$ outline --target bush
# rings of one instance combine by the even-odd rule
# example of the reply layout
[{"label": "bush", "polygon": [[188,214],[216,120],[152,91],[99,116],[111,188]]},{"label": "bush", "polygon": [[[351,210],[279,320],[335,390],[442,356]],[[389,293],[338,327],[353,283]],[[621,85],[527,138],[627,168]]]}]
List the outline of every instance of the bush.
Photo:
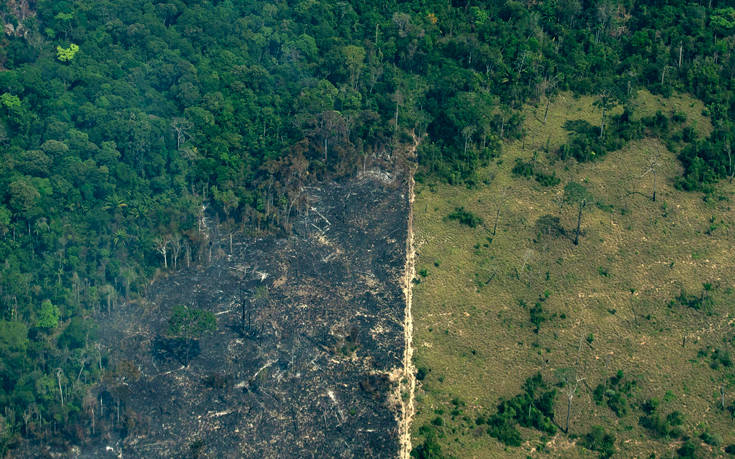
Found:
[{"label": "bush", "polygon": [[694,295],[688,294],[683,288],[676,300],[679,304],[700,311],[698,310],[710,311],[714,304],[714,302],[711,297],[707,295],[704,290],[701,295]]},{"label": "bush", "polygon": [[649,430],[655,437],[660,438],[667,437],[676,438],[682,436],[682,432],[680,427],[683,423],[683,416],[679,411],[675,411],[668,414],[664,421],[658,413],[652,413],[639,419],[639,425]]},{"label": "bush", "polygon": [[418,459],[440,459],[445,457],[441,451],[441,447],[437,441],[434,429],[428,426],[424,426],[419,430],[425,433],[426,436],[424,442],[412,449],[411,456]]},{"label": "bush", "polygon": [[684,458],[689,458],[694,459],[698,457],[697,453],[698,449],[697,445],[690,440],[687,440],[677,451],[678,456]]},{"label": "bush", "polygon": [[462,207],[457,207],[455,211],[448,215],[449,220],[457,221],[461,224],[474,228],[478,226],[483,224],[483,219],[471,212],[467,211]]},{"label": "bush", "polygon": [[607,384],[599,384],[593,392],[593,398],[598,405],[601,405],[604,401],[610,409],[619,417],[626,415],[628,411],[628,398],[638,383],[634,380],[625,380],[623,371],[619,370],[616,375],[609,378]]},{"label": "bush", "polygon": [[522,442],[522,438],[520,433],[511,422],[509,419],[498,415],[493,415],[488,421],[489,426],[487,430],[488,434],[508,446],[520,446]]},{"label": "bush", "polygon": [[532,163],[524,161],[520,159],[516,159],[516,163],[512,170],[512,175],[519,176],[529,178],[534,175],[534,168]]},{"label": "bush", "polygon": [[516,163],[511,172],[516,176],[529,178],[533,177],[540,185],[547,187],[555,186],[560,183],[560,179],[555,175],[555,171],[549,174],[536,170],[532,162],[526,162],[520,159],[516,159]]},{"label": "bush", "polygon": [[615,452],[615,437],[611,434],[606,433],[602,427],[598,426],[593,426],[591,431],[584,436],[583,445],[590,450],[599,452],[601,458],[610,458]]},{"label": "bush", "polygon": [[712,446],[718,446],[721,444],[722,440],[720,436],[716,434],[709,434],[711,433],[705,431],[700,434],[699,438],[705,443]]},{"label": "bush", "polygon": [[[487,433],[508,446],[520,446],[522,439],[520,432],[516,429],[516,425],[534,429],[550,435],[556,434],[556,427],[553,420],[554,412],[554,400],[556,396],[556,390],[546,390],[547,386],[539,373],[524,382],[524,392],[508,400],[502,400],[498,406],[497,413],[492,415],[486,421],[488,425]],[[477,423],[481,423],[479,417]],[[482,418],[483,423],[486,418]]]},{"label": "bush", "polygon": [[536,302],[533,307],[529,310],[530,318],[530,322],[535,326],[534,333],[538,334],[540,330],[540,325],[547,320],[547,319],[542,306],[540,302]]}]

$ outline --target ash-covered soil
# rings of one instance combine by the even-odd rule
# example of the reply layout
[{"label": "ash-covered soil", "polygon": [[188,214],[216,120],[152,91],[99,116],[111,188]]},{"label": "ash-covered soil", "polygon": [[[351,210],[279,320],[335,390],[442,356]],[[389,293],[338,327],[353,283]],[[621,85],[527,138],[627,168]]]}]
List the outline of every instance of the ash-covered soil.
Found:
[{"label": "ash-covered soil", "polygon": [[[310,212],[301,214],[291,237],[235,242],[231,255],[227,240],[219,245],[226,252],[205,268],[182,270],[152,284],[147,302],[125,306],[106,320],[103,340],[113,363],[129,370],[117,373],[116,381],[109,381],[99,399],[107,399],[108,415],[115,416],[119,399],[126,435],[81,448],[82,457],[295,457],[395,457],[398,453],[398,379],[402,376],[404,295],[400,285],[405,265],[408,209],[407,185],[404,179],[387,180],[387,173],[374,172],[341,184],[329,184],[307,190]],[[217,317],[217,331],[196,341],[174,340],[165,336],[172,307],[181,304],[212,311]]]}]

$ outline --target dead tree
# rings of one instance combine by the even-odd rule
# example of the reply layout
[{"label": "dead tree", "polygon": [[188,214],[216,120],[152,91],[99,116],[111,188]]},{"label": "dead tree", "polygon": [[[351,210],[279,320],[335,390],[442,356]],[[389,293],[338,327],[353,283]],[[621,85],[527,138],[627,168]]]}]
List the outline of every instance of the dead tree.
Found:
[{"label": "dead tree", "polygon": [[606,117],[607,113],[613,108],[615,107],[615,99],[611,93],[607,90],[603,90],[599,95],[599,99],[594,102],[593,105],[601,109],[601,122],[600,133],[599,137],[601,140],[604,136]]},{"label": "dead tree", "polygon": [[496,213],[496,216],[492,232],[492,235],[495,236],[499,220],[499,217],[502,209],[506,201],[507,197],[507,191],[509,190],[505,189],[501,194],[500,199]]},{"label": "dead tree", "polygon": [[171,248],[173,263],[173,267],[175,271],[177,268],[177,261],[183,247],[182,240],[180,236],[177,235],[172,238],[171,243]]},{"label": "dead tree", "polygon": [[576,369],[572,368],[567,368],[559,370],[559,377],[563,386],[564,392],[567,398],[567,412],[564,432],[568,434],[571,413],[572,403],[580,382],[584,381],[586,378],[578,376]]},{"label": "dead tree", "polygon": [[177,150],[180,149],[181,145],[186,142],[187,138],[191,138],[189,132],[193,126],[191,122],[186,119],[182,118],[176,118],[172,121],[171,126],[176,133],[177,145]]},{"label": "dead tree", "polygon": [[61,381],[61,378],[63,374],[63,370],[60,368],[56,368],[56,373],[58,384],[60,394],[61,404],[62,409],[64,405],[64,399]]},{"label": "dead tree", "polygon": [[247,307],[250,302],[247,297],[250,296],[250,291],[242,289],[240,293],[241,317],[240,323],[241,333],[242,336],[249,336],[251,332],[251,308]]},{"label": "dead tree", "polygon": [[539,92],[543,94],[546,99],[546,103],[545,107],[543,120],[543,124],[546,124],[551,101],[551,96],[554,92],[559,80],[559,75],[554,75],[552,78],[545,77],[539,85]]},{"label": "dead tree", "polygon": [[162,236],[155,239],[154,242],[156,250],[163,256],[165,269],[168,269],[167,258],[167,252],[168,246],[170,242],[169,238],[166,236]]},{"label": "dead tree", "polygon": [[721,407],[724,412],[725,409],[725,389],[724,385],[721,385],[720,387],[721,401]]},{"label": "dead tree", "polygon": [[650,158],[649,163],[647,168],[644,172],[640,177],[643,177],[649,173],[652,173],[653,179],[653,184],[652,201],[656,202],[657,182],[657,170],[659,165],[658,156],[659,155],[655,155]]}]

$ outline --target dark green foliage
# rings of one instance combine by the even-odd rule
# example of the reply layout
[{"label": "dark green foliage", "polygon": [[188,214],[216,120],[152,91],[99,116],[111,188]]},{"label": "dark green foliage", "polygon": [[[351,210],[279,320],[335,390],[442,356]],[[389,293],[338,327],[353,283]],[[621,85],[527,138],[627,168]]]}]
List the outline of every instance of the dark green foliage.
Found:
[{"label": "dark green foliage", "polygon": [[79,317],[74,317],[59,337],[57,346],[71,349],[82,348],[90,341],[94,341],[96,338],[96,331],[94,326]]},{"label": "dark green foliage", "polygon": [[522,442],[522,437],[520,433],[510,420],[501,416],[494,415],[489,418],[486,424],[488,424],[487,433],[491,436],[497,439],[504,444],[510,446],[520,446]]},{"label": "dark green foliage", "polygon": [[558,185],[560,183],[560,179],[556,177],[555,172],[549,174],[536,170],[532,162],[526,162],[518,158],[512,172],[514,175],[528,178],[533,177],[537,182],[543,186],[549,187]]},{"label": "dark green foliage", "polygon": [[546,174],[542,172],[537,172],[533,175],[536,181],[543,186],[548,187],[552,187],[557,185],[560,183],[561,179],[556,176],[555,172],[552,172],[552,174]]},{"label": "dark green foliage", "polygon": [[448,220],[457,221],[461,224],[474,228],[478,226],[483,224],[483,219],[469,211],[465,211],[464,207],[458,207],[451,213],[447,216]]},{"label": "dark green foliage", "polygon": [[723,367],[728,368],[733,366],[733,362],[729,352],[725,349],[719,348],[713,348],[708,346],[707,348],[703,349],[698,352],[698,357],[709,357],[710,361],[710,367],[713,369],[718,369],[722,366]]},{"label": "dark green foliage", "polygon": [[541,432],[552,435],[557,431],[553,419],[554,415],[553,410],[556,389],[547,390],[548,387],[539,373],[525,381],[524,388],[525,392],[507,400],[502,400],[498,406],[497,412],[489,417],[486,421],[488,434],[509,446],[520,446],[523,438],[515,425],[519,425],[529,428],[533,428]]},{"label": "dark green foliage", "polygon": [[530,318],[531,323],[535,326],[534,333],[539,333],[540,329],[540,325],[547,320],[546,314],[545,314],[541,302],[536,302],[533,307],[529,310]]},{"label": "dark green foliage", "polygon": [[687,440],[681,447],[677,449],[677,453],[678,457],[690,459],[695,459],[701,456],[698,453],[700,448],[691,440]]},{"label": "dark green foliage", "polygon": [[642,411],[646,414],[651,414],[655,412],[658,407],[659,403],[660,402],[656,399],[648,399],[642,403],[640,407]]},{"label": "dark green foliage", "polygon": [[[735,137],[735,98],[730,60],[720,47],[734,36],[731,10],[716,2],[711,9],[698,2],[643,2],[627,9],[626,25],[600,19],[598,2],[528,2],[392,2],[148,1],[36,1],[25,17],[25,34],[0,33],[0,317],[5,331],[34,350],[23,357],[16,350],[0,356],[5,369],[0,396],[11,435],[35,435],[22,429],[22,414],[34,409],[39,437],[73,418],[78,426],[90,424],[79,406],[85,390],[76,390],[63,408],[48,388],[58,367],[66,375],[82,374],[81,381],[94,381],[100,373],[69,358],[65,351],[82,351],[93,343],[82,322],[142,295],[156,271],[172,264],[172,244],[186,246],[193,263],[207,263],[206,241],[197,224],[203,204],[226,231],[288,231],[299,209],[298,192],[309,181],[353,174],[361,166],[395,153],[420,135],[418,179],[432,175],[451,183],[478,184],[478,169],[500,155],[503,141],[522,136],[521,108],[561,89],[600,96],[599,110],[643,87],[663,96],[675,90],[690,92],[704,101],[715,129],[708,139],[698,139],[681,114],[659,114],[636,121],[628,108],[620,115],[608,115],[601,140],[598,126],[570,123],[571,138],[559,155],[590,161],[631,139],[653,134],[676,144],[686,174],[676,183],[681,189],[708,191],[717,180],[733,173],[728,153]],[[19,2],[2,2],[2,20],[17,29],[21,16],[11,11]],[[546,187],[557,184],[556,176],[534,172],[533,177]],[[684,42],[682,65],[673,66],[671,51]],[[559,84],[542,95],[538,90],[551,75]],[[686,305],[707,307],[686,296]],[[0,439],[0,454],[9,443]]]},{"label": "dark green foliage", "polygon": [[588,449],[599,452],[599,456],[602,458],[608,458],[614,455],[615,451],[615,436],[607,433],[601,426],[593,426],[590,432],[584,436],[583,445]]},{"label": "dark green foliage", "polygon": [[171,316],[168,322],[168,327],[167,331],[169,335],[179,337],[184,337],[188,339],[194,338],[198,338],[206,334],[216,331],[216,318],[212,312],[190,307],[183,305],[178,305],[173,308]]},{"label": "dark green foliage", "polygon": [[410,456],[419,459],[441,459],[445,458],[441,451],[441,447],[437,440],[437,436],[435,430],[429,426],[424,426],[420,430],[425,436],[424,442],[413,448]]},{"label": "dark green foliage", "polygon": [[681,305],[697,310],[710,311],[714,305],[714,301],[705,288],[703,289],[701,294],[697,295],[688,294],[683,288],[675,300]]},{"label": "dark green foliage", "polygon": [[609,378],[607,382],[598,385],[593,392],[593,398],[598,405],[604,403],[619,417],[626,415],[628,411],[629,407],[628,399],[637,385],[636,380],[631,380],[625,377],[621,369],[615,375]]},{"label": "dark green foliage", "polygon": [[714,434],[714,435],[706,431],[700,434],[699,437],[703,442],[709,445],[714,446],[719,446],[722,441],[720,437],[718,435]]},{"label": "dark green foliage", "polygon": [[517,157],[516,162],[511,172],[516,176],[524,177],[529,178],[534,175],[534,168],[533,163],[525,161]]},{"label": "dark green foliage", "polygon": [[[673,139],[674,133],[672,124],[681,125],[686,119],[674,114],[669,118],[659,111],[655,115],[634,120],[632,110],[626,106],[622,114],[613,116],[608,120],[604,135],[600,136],[600,128],[592,125],[583,120],[571,120],[566,122],[564,126],[571,134],[568,142],[560,148],[557,153],[561,159],[574,158],[581,163],[603,158],[607,153],[622,148],[628,141],[642,138],[646,136],[661,138],[665,140]],[[678,140],[689,142],[693,139],[693,131],[687,131],[685,135],[682,130]]]},{"label": "dark green foliage", "polygon": [[735,444],[730,444],[732,445],[728,445],[725,449],[725,452],[731,455],[735,455]]},{"label": "dark green foliage", "polygon": [[654,410],[651,410],[651,413],[639,418],[639,424],[643,427],[649,430],[652,435],[657,438],[662,438],[667,437],[676,438],[681,437],[683,433],[680,427],[683,423],[683,416],[680,412],[676,411],[671,412],[664,418]]}]

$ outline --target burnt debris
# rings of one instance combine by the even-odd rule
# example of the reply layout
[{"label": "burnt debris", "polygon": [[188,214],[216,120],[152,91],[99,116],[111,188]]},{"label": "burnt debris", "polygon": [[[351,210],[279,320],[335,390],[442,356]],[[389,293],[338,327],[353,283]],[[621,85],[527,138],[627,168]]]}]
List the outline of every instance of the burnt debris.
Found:
[{"label": "burnt debris", "polygon": [[[114,395],[113,386],[126,385],[125,396],[108,402],[122,404],[123,417],[134,416],[138,423],[117,438],[112,436],[80,449],[83,456],[186,457],[392,457],[399,453],[397,384],[402,370],[404,298],[400,283],[405,265],[408,209],[406,180],[387,182],[370,173],[341,184],[332,183],[308,189],[308,211],[302,214],[289,238],[272,237],[235,243],[233,255],[222,255],[205,268],[180,271],[152,284],[148,301],[125,306],[107,320],[103,339],[113,362],[128,361],[138,368],[139,378],[108,382],[104,390]],[[172,339],[164,332],[173,306],[182,304],[212,312],[217,320],[216,332],[194,339]]]}]

